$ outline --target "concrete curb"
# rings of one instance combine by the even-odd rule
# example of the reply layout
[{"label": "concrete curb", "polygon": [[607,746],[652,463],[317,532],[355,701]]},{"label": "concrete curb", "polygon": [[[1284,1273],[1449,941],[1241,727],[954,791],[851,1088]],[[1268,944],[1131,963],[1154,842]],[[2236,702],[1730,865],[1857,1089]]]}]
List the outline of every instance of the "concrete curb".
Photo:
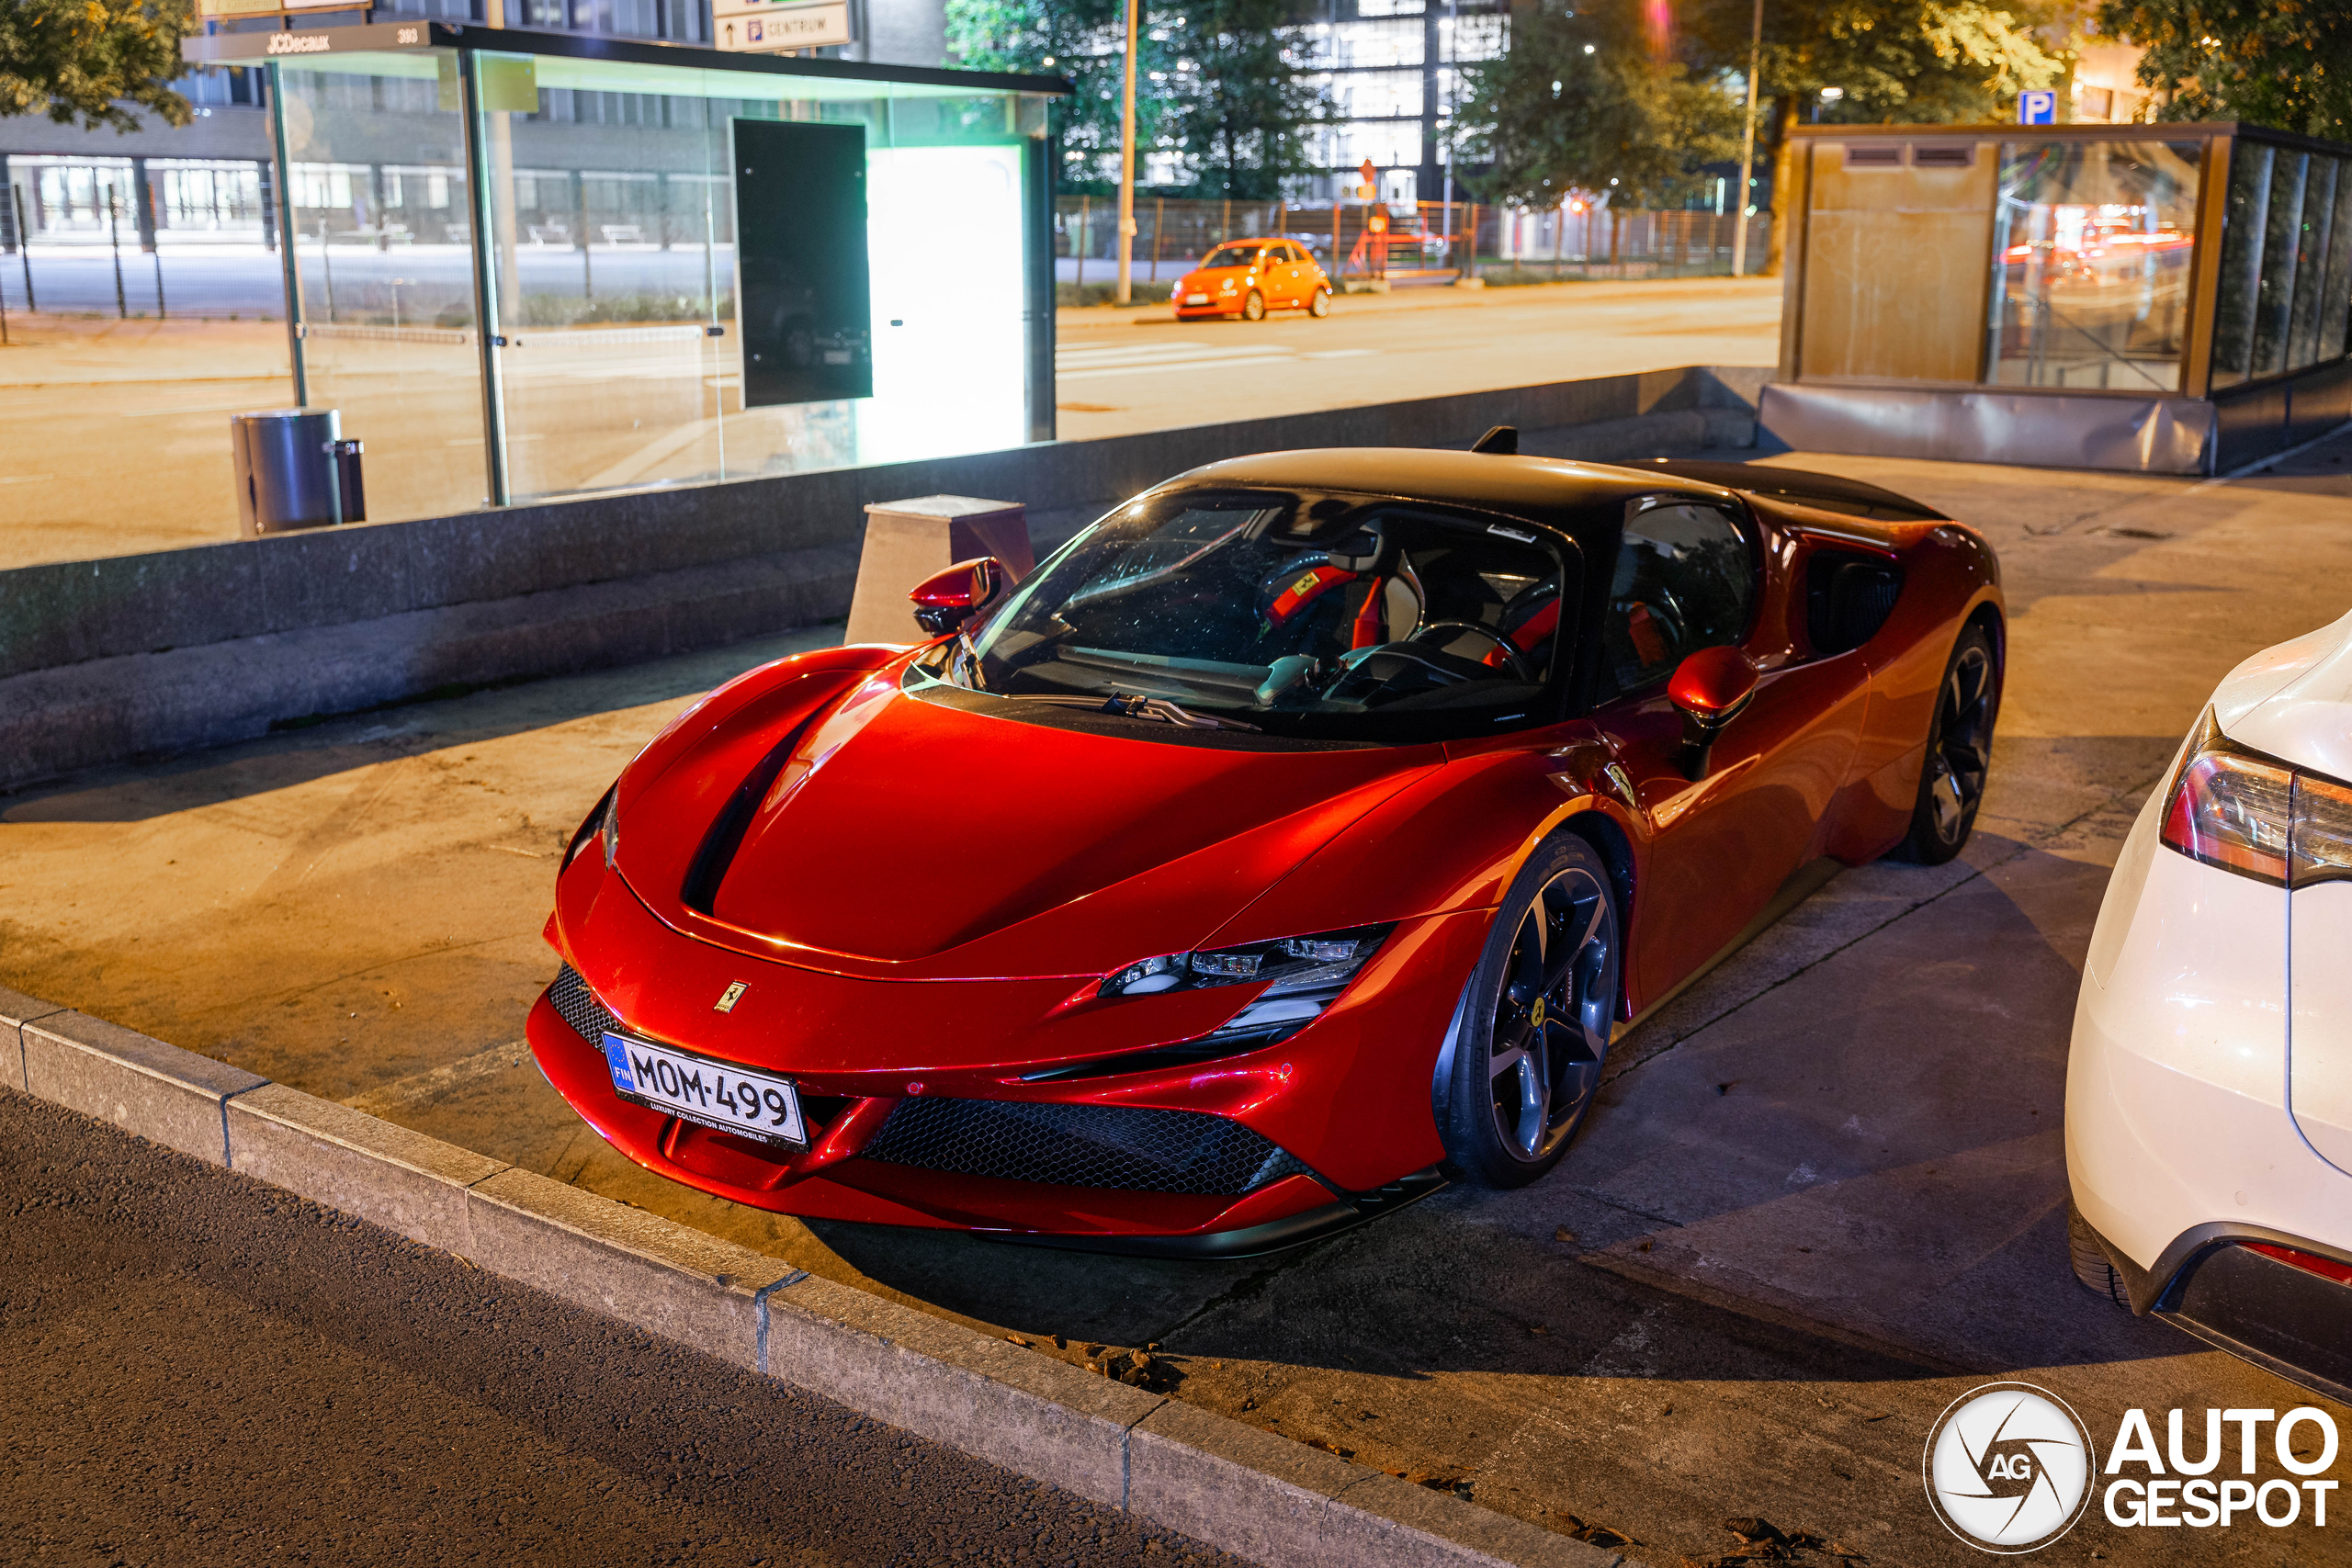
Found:
[{"label": "concrete curb", "polygon": [[0,987],[0,1076],[26,1091],[457,1255],[487,1270],[775,1379],[822,1394],[888,1423],[1266,1564],[1296,1568],[1610,1568],[1623,1557],[1156,1394],[1127,1387],[629,1207],[471,1153],[125,1029]]}]

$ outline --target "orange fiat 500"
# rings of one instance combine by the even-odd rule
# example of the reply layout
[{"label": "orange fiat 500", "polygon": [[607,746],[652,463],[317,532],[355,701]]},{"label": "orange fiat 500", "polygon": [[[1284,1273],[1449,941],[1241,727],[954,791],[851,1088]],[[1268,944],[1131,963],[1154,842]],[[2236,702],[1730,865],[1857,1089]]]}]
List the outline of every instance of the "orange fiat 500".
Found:
[{"label": "orange fiat 500", "polygon": [[1287,239],[1229,242],[1216,248],[1177,284],[1171,301],[1180,319],[1237,315],[1250,321],[1261,320],[1269,310],[1303,309],[1318,318],[1329,315],[1332,288],[1324,269],[1305,248]]}]

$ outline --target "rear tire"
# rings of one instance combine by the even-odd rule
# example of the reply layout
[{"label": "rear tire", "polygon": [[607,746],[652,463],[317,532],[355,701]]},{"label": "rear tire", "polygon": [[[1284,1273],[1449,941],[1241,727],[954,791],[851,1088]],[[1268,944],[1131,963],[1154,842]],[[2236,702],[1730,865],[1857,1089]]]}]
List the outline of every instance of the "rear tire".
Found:
[{"label": "rear tire", "polygon": [[1982,625],[1973,623],[1962,631],[1945,670],[1929,728],[1911,824],[1904,840],[1892,853],[1897,858],[1930,866],[1954,859],[1968,840],[1984,795],[1999,697],[1997,672],[1991,638]]},{"label": "rear tire", "polygon": [[1613,881],[1599,851],[1575,832],[1562,831],[1544,840],[1522,868],[1498,912],[1484,951],[1467,983],[1446,1082],[1441,1132],[1452,1167],[1476,1184],[1506,1190],[1533,1183],[1559,1162],[1598,1096],[1621,993],[1622,923]]},{"label": "rear tire", "polygon": [[1262,321],[1266,313],[1266,306],[1261,292],[1253,290],[1248,294],[1242,308],[1243,319],[1252,321]]},{"label": "rear tire", "polygon": [[2128,1309],[2130,1301],[2121,1278],[2086,1223],[2070,1201],[2067,1209],[2071,1261],[2076,1279],[2089,1291]]},{"label": "rear tire", "polygon": [[1331,310],[1330,291],[1326,288],[1318,288],[1314,291],[1308,307],[1309,314],[1317,319],[1328,318]]}]

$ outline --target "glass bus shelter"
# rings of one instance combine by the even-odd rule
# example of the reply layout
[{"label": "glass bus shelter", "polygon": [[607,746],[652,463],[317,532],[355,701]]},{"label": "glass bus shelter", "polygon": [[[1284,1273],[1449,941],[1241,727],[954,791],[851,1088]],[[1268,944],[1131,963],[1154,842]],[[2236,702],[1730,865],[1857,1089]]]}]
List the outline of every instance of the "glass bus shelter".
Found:
[{"label": "glass bus shelter", "polygon": [[2232,122],[2167,125],[1798,127],[1786,244],[1781,369],[1761,413],[1774,437],[1810,449],[2175,472],[2225,472],[2352,419],[2352,148]]},{"label": "glass bus shelter", "polygon": [[417,20],[304,32],[224,32],[185,41],[191,62],[266,65],[277,176],[272,180],[298,401],[340,412],[344,434],[365,441],[370,518],[413,518],[567,494],[943,457],[1052,439],[1054,427],[1050,173],[1043,139],[1053,79],[797,59]]}]

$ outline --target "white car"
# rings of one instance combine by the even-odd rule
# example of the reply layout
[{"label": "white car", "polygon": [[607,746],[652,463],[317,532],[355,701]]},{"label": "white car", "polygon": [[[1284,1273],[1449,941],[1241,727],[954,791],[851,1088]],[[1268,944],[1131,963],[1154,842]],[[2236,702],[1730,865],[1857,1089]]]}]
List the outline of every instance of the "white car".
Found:
[{"label": "white car", "polygon": [[2074,1264],[2083,1283],[2141,1314],[2153,1312],[2238,1355],[2339,1400],[2352,1398],[2352,616],[2250,658],[2226,677],[2128,836],[2091,939],[2072,1038],[2064,1115]]}]

